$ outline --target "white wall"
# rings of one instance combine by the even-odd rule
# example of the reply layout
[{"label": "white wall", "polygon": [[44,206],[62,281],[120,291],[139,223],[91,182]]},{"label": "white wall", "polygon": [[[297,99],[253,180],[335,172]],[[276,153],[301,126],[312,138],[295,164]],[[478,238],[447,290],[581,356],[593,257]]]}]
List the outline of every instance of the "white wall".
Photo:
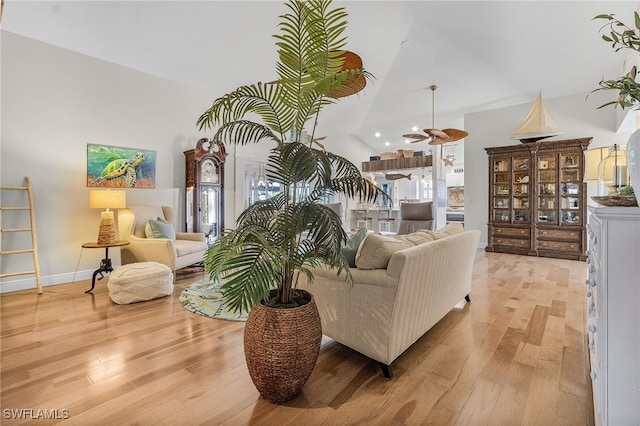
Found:
[{"label": "white wall", "polygon": [[[191,88],[3,31],[2,36],[2,96],[1,181],[3,185],[22,185],[25,176],[31,176],[34,190],[37,233],[41,272],[44,285],[73,281],[74,271],[79,270],[76,279],[84,278],[97,267],[104,254],[102,250],[81,249],[82,243],[96,240],[100,212],[88,209],[88,191],[86,184],[86,144],[93,143],[157,151],[156,189],[129,189],[129,204],[155,193],[163,200],[175,200],[175,188],[181,191],[184,184],[184,150],[191,148],[199,137],[195,123],[198,116],[208,105],[209,97]],[[32,269],[30,256],[3,256],[1,269],[5,272]],[[3,292],[34,280],[32,276],[5,278],[2,288]],[[13,240],[4,236],[3,249],[19,243],[20,236]],[[114,261],[119,263],[119,250],[113,249]]]},{"label": "white wall", "polygon": [[[486,245],[487,239],[488,205],[488,158],[484,148],[520,144],[519,140],[511,140],[511,134],[524,118],[533,104],[533,98],[531,103],[465,115],[465,128],[469,133],[464,142],[465,156],[465,228],[482,230],[481,243]],[[615,133],[616,125],[616,110],[612,107],[597,110],[597,107],[609,100],[612,94],[604,92],[597,92],[586,98],[586,94],[582,94],[552,99],[543,99],[544,103],[559,123],[564,134],[544,140],[556,140],[586,137],[594,137],[588,148],[608,146],[614,143],[625,144],[631,133]],[[587,191],[592,194],[591,183]],[[596,81],[594,87],[598,86]]]},{"label": "white wall", "polygon": [[[158,202],[172,204],[176,210],[178,228],[184,228],[184,151],[193,148],[199,138],[207,135],[198,132],[195,122],[214,98],[233,89],[223,83],[212,93],[204,93],[200,90],[10,33],[1,31],[1,95],[0,184],[5,185],[23,185],[25,175],[31,177],[34,191],[38,245],[43,286],[89,278],[104,256],[103,250],[81,248],[82,243],[96,240],[100,211],[89,209],[86,181],[86,144],[92,143],[157,151],[156,189],[127,189],[127,204]],[[242,209],[242,184],[245,162],[252,159],[265,159],[270,146],[229,147],[225,173],[225,226],[230,227]],[[357,163],[373,154],[362,141],[348,135],[327,133],[327,148]],[[0,268],[3,272],[31,270],[32,264],[29,255],[2,256]],[[2,279],[1,292],[35,287],[35,277],[26,275]],[[25,242],[26,235],[4,235],[2,242],[4,251]],[[119,265],[119,250],[111,249],[114,265]],[[4,214],[3,227],[8,228],[12,219]],[[2,195],[3,205],[9,205],[12,196]]]}]

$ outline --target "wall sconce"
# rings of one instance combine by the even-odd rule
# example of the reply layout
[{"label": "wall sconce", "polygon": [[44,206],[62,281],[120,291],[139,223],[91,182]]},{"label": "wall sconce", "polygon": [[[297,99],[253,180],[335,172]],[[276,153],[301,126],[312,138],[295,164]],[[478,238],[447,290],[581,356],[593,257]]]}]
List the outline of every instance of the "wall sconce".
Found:
[{"label": "wall sconce", "polygon": [[89,204],[90,208],[105,208],[106,210],[101,213],[101,217],[97,242],[99,244],[113,244],[116,240],[114,213],[109,209],[126,208],[126,192],[123,190],[90,190]]}]

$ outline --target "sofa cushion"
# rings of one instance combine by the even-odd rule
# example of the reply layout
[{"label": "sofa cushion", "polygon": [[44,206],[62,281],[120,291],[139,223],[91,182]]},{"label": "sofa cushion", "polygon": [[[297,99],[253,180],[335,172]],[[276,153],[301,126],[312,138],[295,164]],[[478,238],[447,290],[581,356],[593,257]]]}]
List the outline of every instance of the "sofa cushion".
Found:
[{"label": "sofa cushion", "polygon": [[342,253],[348,261],[350,267],[356,267],[356,254],[361,244],[367,235],[367,228],[362,227],[353,235],[349,239],[345,245],[341,249]]},{"label": "sofa cushion", "polygon": [[387,236],[376,234],[369,234],[364,240],[355,261],[358,269],[386,269],[392,255],[397,251],[414,246],[414,243],[396,238],[392,236]]},{"label": "sofa cushion", "polygon": [[418,231],[413,233],[404,235],[398,235],[394,236],[396,239],[409,242],[415,245],[423,244],[424,243],[435,240],[435,237],[429,233],[422,231]]},{"label": "sofa cushion", "polygon": [[437,231],[423,230],[419,230],[430,235],[435,239],[442,239],[447,237],[453,235],[463,232],[464,230],[462,223],[458,222],[451,222],[444,227]]},{"label": "sofa cushion", "polygon": [[145,227],[145,234],[147,238],[167,238],[172,240],[176,240],[176,235],[172,225],[162,218],[158,216],[157,220],[150,219],[147,223]]}]

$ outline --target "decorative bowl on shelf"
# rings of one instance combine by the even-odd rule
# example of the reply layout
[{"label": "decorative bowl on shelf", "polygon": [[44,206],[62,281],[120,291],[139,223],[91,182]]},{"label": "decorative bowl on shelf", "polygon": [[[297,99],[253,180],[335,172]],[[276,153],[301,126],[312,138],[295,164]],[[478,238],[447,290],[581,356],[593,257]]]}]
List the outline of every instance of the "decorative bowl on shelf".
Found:
[{"label": "decorative bowl on shelf", "polygon": [[638,206],[637,200],[635,196],[591,196],[592,200],[601,205],[609,207],[631,207]]}]

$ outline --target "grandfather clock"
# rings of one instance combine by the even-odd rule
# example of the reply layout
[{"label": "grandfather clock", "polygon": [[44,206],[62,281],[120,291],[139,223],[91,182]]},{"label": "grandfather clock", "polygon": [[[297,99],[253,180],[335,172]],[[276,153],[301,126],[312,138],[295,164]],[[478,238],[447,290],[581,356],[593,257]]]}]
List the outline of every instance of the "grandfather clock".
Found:
[{"label": "grandfather clock", "polygon": [[227,155],[223,143],[210,141],[206,138],[202,138],[196,143],[196,148],[184,152],[186,164],[185,163],[186,177],[185,181],[186,187],[186,215],[186,232],[204,232],[207,237],[207,242],[211,245],[224,229],[224,165]]}]

